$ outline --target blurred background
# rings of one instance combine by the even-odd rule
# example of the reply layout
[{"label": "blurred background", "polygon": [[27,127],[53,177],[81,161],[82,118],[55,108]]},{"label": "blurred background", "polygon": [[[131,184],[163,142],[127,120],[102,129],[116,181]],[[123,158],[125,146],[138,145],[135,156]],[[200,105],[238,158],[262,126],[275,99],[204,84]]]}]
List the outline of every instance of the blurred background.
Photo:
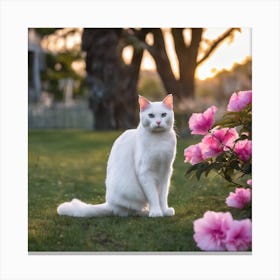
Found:
[{"label": "blurred background", "polygon": [[220,108],[219,112],[221,116],[233,91],[252,89],[251,31],[249,28],[29,28],[28,33],[28,119],[29,129],[73,129],[96,130],[120,130],[136,127],[138,120],[138,93],[152,100],[160,100],[168,93],[173,93],[175,104],[176,125],[178,133],[183,135],[189,132],[187,122],[191,113],[202,111],[210,105],[216,105]]}]

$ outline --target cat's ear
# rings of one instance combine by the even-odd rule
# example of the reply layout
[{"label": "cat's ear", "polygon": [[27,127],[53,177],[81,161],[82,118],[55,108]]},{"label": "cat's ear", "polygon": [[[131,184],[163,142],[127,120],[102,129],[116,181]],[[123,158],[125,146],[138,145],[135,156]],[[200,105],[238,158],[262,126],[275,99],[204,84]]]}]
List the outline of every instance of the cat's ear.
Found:
[{"label": "cat's ear", "polygon": [[149,100],[148,100],[142,96],[140,94],[139,97],[139,101],[140,111],[144,111],[150,104]]},{"label": "cat's ear", "polygon": [[169,109],[172,110],[173,108],[173,98],[172,94],[168,94],[164,99],[163,101],[162,101],[165,106]]}]

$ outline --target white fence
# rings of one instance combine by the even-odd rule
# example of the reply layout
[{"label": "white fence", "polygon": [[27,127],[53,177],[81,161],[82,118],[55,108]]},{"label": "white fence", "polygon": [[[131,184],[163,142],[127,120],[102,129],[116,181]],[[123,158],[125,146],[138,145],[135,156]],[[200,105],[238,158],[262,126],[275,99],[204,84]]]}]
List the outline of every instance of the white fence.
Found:
[{"label": "white fence", "polygon": [[78,102],[70,105],[66,105],[63,103],[55,103],[51,106],[47,107],[41,104],[29,104],[28,111],[28,123],[29,129],[93,129],[93,115],[91,111],[88,107],[88,103],[84,101],[82,102]]}]

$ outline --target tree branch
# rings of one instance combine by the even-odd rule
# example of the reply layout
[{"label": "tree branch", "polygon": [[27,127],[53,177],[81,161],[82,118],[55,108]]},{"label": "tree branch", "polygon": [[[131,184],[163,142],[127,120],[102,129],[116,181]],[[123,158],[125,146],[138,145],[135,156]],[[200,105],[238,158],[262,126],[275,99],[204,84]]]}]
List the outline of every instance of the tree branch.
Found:
[{"label": "tree branch", "polygon": [[150,30],[154,37],[154,43],[152,47],[151,45],[151,49],[150,53],[154,59],[156,64],[157,70],[158,73],[163,83],[165,89],[167,93],[174,93],[174,97],[180,98],[180,87],[171,67],[171,63],[168,57],[165,45],[164,37],[162,29],[158,28],[155,28]]},{"label": "tree branch", "polygon": [[145,48],[141,45],[146,42],[145,41],[145,39],[147,34],[148,33],[144,30],[141,29],[136,31],[135,33],[138,39],[139,37],[139,43],[138,41],[135,45],[135,42],[132,43],[133,49],[133,54],[132,58],[131,63],[129,66],[129,70],[131,73],[131,79],[136,81],[137,84],[139,77],[139,73],[142,60],[144,51]]},{"label": "tree branch", "polygon": [[147,44],[145,40],[146,36],[150,31],[151,30],[147,28],[143,28],[139,30],[131,28],[132,29],[124,29],[123,31],[123,35],[128,45],[132,45],[135,48],[140,48],[148,50],[150,52],[152,48],[153,47],[148,44]]},{"label": "tree branch", "polygon": [[183,52],[186,48],[186,47],[183,36],[183,32],[184,28],[173,28],[171,29],[171,33],[172,33],[175,45],[175,49],[177,54],[181,52],[183,49]]},{"label": "tree branch", "polygon": [[196,65],[196,60],[198,55],[199,47],[201,41],[203,30],[203,28],[191,28],[191,35],[190,50],[190,56],[193,60],[192,59],[192,63]]},{"label": "tree branch", "polygon": [[197,62],[197,66],[207,59],[220,44],[223,41],[228,37],[232,35],[235,31],[240,31],[240,28],[233,28],[229,29],[215,40],[214,40],[209,48],[201,59]]},{"label": "tree branch", "polygon": [[186,46],[185,42],[184,41],[183,32],[184,28],[172,28],[171,31],[173,38],[175,50],[178,60],[179,67],[180,79],[181,79],[186,75],[186,71],[188,66],[189,48],[189,46]]}]

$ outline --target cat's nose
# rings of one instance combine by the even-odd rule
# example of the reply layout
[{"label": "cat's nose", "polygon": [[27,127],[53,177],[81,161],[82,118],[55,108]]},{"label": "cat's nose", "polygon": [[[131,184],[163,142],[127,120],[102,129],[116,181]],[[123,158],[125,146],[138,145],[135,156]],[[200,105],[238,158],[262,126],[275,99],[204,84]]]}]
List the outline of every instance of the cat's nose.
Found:
[{"label": "cat's nose", "polygon": [[159,121],[156,121],[157,125],[159,126],[161,122],[162,121],[157,120]]}]

